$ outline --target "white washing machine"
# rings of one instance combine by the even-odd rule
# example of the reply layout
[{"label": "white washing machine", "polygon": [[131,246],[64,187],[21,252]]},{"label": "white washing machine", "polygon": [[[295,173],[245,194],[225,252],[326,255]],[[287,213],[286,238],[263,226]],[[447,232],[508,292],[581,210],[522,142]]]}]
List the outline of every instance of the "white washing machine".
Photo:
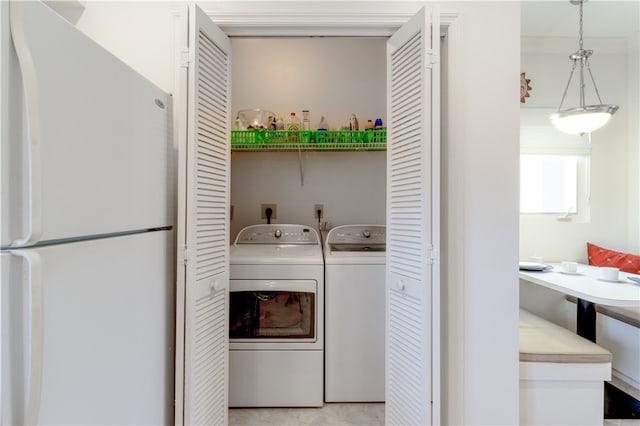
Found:
[{"label": "white washing machine", "polygon": [[325,250],[325,402],[372,402],[385,400],[385,275],[386,253],[386,227],[379,225],[346,225],[333,228],[326,236]]},{"label": "white washing machine", "polygon": [[324,266],[322,248],[317,231],[309,226],[284,224],[246,226],[238,235],[230,250],[229,407],[268,407],[323,406],[324,288]]}]

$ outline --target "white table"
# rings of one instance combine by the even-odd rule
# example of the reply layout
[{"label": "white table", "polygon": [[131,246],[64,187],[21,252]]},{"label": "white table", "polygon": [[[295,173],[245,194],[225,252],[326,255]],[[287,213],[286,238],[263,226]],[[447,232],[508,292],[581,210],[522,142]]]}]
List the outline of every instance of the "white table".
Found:
[{"label": "white table", "polygon": [[577,333],[595,343],[595,304],[610,306],[640,306],[640,286],[634,284],[625,277],[637,275],[620,272],[620,279],[626,282],[610,282],[599,279],[599,267],[579,264],[577,274],[566,274],[561,272],[560,264],[552,264],[553,269],[548,271],[528,271],[520,270],[519,279],[552,289],[574,297],[578,298],[577,319]]}]

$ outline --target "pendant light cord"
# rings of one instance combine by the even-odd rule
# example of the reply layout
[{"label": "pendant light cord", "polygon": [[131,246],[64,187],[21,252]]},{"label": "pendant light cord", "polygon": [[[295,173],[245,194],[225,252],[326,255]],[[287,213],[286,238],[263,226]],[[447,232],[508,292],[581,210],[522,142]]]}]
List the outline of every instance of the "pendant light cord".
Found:
[{"label": "pendant light cord", "polygon": [[574,58],[573,63],[573,64],[568,81],[567,82],[560,104],[558,108],[558,111],[562,110],[562,107],[568,91],[571,81],[572,78],[576,68],[576,61]]},{"label": "pendant light cord", "polygon": [[[584,51],[583,46],[583,5],[586,0],[581,0],[580,4],[579,15],[579,49],[583,57],[582,59],[585,65],[590,77],[595,90],[596,95],[600,104],[602,104],[602,101],[600,97],[599,91],[592,73],[589,64],[589,57],[592,53],[592,51]],[[581,86],[581,105],[583,108],[585,104],[584,95],[584,84],[581,79],[582,88]],[[581,73],[582,71],[582,65],[581,67]]]},{"label": "pendant light cord", "polygon": [[583,51],[583,8],[584,0],[582,0],[581,2],[580,0],[579,11],[579,51]]},{"label": "pendant light cord", "polygon": [[581,108],[585,108],[586,101],[584,91],[585,87],[584,78],[584,68],[586,68],[595,90],[596,95],[600,104],[602,103],[596,83],[590,68],[588,58],[594,52],[591,50],[584,50],[583,45],[583,10],[584,0],[579,1],[579,50],[569,56],[573,62],[573,66],[562,97],[558,110],[561,110],[577,65],[577,62],[580,61],[580,80],[579,95],[580,97],[579,104]]},{"label": "pendant light cord", "polygon": [[[585,108],[585,98],[584,91],[585,87],[584,80],[584,69],[585,61],[589,58],[583,48],[583,10],[584,0],[581,0],[579,6],[579,46],[578,57],[580,61],[580,85],[579,96],[580,94],[579,104],[581,108]],[[587,65],[588,68],[588,62]]]}]

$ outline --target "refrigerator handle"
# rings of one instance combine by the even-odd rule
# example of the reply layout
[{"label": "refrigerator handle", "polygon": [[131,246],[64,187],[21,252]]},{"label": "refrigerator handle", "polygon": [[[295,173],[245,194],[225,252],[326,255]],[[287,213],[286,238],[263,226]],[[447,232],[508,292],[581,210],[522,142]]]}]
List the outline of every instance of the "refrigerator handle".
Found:
[{"label": "refrigerator handle", "polygon": [[28,205],[27,220],[28,228],[27,235],[20,239],[15,240],[11,246],[20,247],[33,245],[40,240],[42,234],[41,177],[40,147],[41,139],[38,112],[38,87],[35,68],[24,30],[25,25],[23,25],[26,3],[13,1],[10,5],[10,30],[17,55],[22,77],[25,99],[28,157]]},{"label": "refrigerator handle", "polygon": [[10,250],[11,254],[22,258],[26,264],[29,297],[28,304],[29,317],[27,320],[29,337],[27,342],[26,359],[28,367],[26,404],[24,424],[34,425],[38,424],[42,389],[43,361],[44,292],[41,278],[40,255],[32,251],[16,250]]}]

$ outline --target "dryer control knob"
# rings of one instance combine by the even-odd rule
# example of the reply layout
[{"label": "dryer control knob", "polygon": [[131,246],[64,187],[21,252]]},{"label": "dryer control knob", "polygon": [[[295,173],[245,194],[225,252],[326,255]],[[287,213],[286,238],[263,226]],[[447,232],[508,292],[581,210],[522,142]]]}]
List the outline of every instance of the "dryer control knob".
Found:
[{"label": "dryer control knob", "polygon": [[281,238],[282,234],[282,231],[280,229],[276,229],[274,233],[274,237],[277,238]]},{"label": "dryer control knob", "polygon": [[362,232],[362,236],[365,238],[370,238],[371,235],[369,230],[365,230]]}]

